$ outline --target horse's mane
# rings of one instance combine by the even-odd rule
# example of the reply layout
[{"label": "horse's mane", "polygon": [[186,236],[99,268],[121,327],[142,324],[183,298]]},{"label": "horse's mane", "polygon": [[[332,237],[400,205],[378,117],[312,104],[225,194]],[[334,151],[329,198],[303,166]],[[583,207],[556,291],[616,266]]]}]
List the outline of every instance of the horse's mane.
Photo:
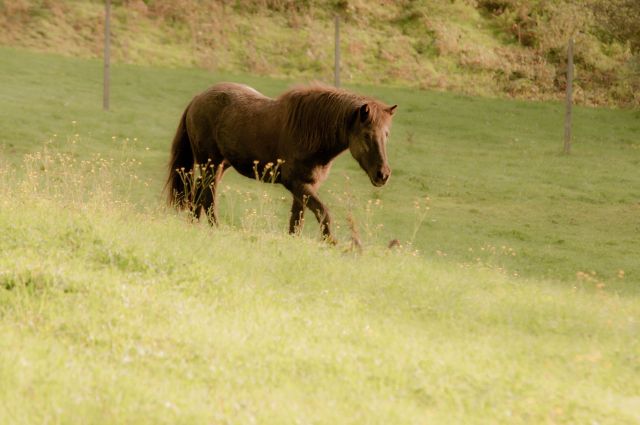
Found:
[{"label": "horse's mane", "polygon": [[284,126],[290,137],[306,149],[310,151],[315,151],[321,148],[330,148],[337,143],[344,142],[360,107],[366,103],[370,105],[370,118],[373,124],[378,122],[383,109],[381,104],[374,99],[359,95],[343,90],[318,84],[308,86],[302,86],[294,88],[284,93],[277,100],[283,103],[285,109]]}]

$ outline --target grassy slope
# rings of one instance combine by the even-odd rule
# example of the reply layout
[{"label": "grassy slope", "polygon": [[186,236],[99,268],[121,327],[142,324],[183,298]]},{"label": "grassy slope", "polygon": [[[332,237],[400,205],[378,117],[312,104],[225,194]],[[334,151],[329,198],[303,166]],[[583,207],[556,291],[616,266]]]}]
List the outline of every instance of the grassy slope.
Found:
[{"label": "grassy slope", "polygon": [[2,197],[0,213],[0,423],[291,423],[496,423],[633,423],[639,420],[638,319],[640,312],[637,300],[608,293],[506,278],[487,270],[460,271],[442,263],[401,253],[370,252],[363,256],[346,255],[305,239],[194,227],[165,214],[136,214],[125,209],[87,203],[80,209],[14,192],[13,198]]},{"label": "grassy slope", "polygon": [[[600,281],[615,283],[615,290],[638,292],[637,286],[617,280],[620,269],[627,274],[626,282],[640,282],[640,265],[636,260],[639,241],[638,222],[640,142],[637,138],[640,120],[637,112],[578,108],[575,114],[575,145],[572,157],[560,157],[563,115],[561,105],[474,99],[449,94],[366,87],[359,90],[400,105],[391,140],[390,154],[394,175],[390,185],[379,190],[368,185],[362,172],[348,154],[342,155],[321,193],[343,229],[348,205],[372,243],[383,243],[393,238],[409,242],[429,256],[444,255],[458,263],[484,263],[512,274],[574,281],[577,272],[596,272]],[[12,125],[6,127],[0,139],[10,160],[19,162],[22,154],[37,149],[55,133],[59,142],[78,133],[84,147],[74,148],[81,157],[97,151],[109,156],[122,156],[124,149],[142,162],[138,177],[148,180],[150,187],[139,194],[146,203],[157,204],[164,177],[168,146],[180,114],[191,96],[216,81],[230,79],[246,82],[273,96],[288,86],[290,82],[242,76],[223,75],[185,69],[172,70],[126,66],[115,66],[113,80],[113,112],[103,113],[100,109],[100,65],[95,62],[3,50],[3,114]],[[231,173],[225,176],[221,210],[225,222],[237,225],[240,216],[247,208],[256,208],[262,189],[274,195],[275,228],[284,229],[289,202],[285,191],[277,187],[271,190]],[[248,192],[254,203],[240,201],[236,191]],[[428,195],[429,211],[415,209],[416,200],[424,207]],[[306,230],[314,236],[317,229],[312,223]],[[339,229],[339,238],[348,239],[348,232]]]},{"label": "grassy slope", "polygon": [[[0,423],[209,423],[213,422],[434,423],[633,423],[640,420],[637,272],[637,140],[633,137],[638,118],[632,112],[578,109],[578,142],[572,158],[557,157],[560,115],[558,105],[489,101],[442,94],[362,87],[364,91],[401,104],[390,148],[396,173],[390,187],[374,191],[349,157],[341,158],[324,192],[340,220],[345,216],[339,200],[347,187],[359,225],[372,227],[364,256],[317,244],[314,239],[283,236],[288,201],[279,202],[280,189],[268,190],[271,201],[259,201],[267,187],[230,175],[221,207],[225,222],[219,231],[192,225],[158,207],[167,144],[182,107],[192,94],[218,78],[200,71],[115,67],[114,111],[104,114],[99,109],[99,63],[3,49],[2,84],[3,146],[0,176]],[[429,209],[413,243],[425,252],[415,258],[411,246],[394,253],[382,250],[382,242],[395,235],[406,242],[418,220],[412,200],[430,195]],[[236,76],[273,95],[287,82]],[[40,150],[53,133],[58,135],[43,154],[21,162],[22,154]],[[245,209],[261,209],[275,217],[261,221]],[[382,200],[369,214],[362,206],[367,198]],[[593,269],[599,274],[575,280],[575,271]],[[486,266],[466,266],[480,256]],[[623,280],[617,277],[619,267],[627,272]],[[307,234],[317,234],[311,222]]]}]

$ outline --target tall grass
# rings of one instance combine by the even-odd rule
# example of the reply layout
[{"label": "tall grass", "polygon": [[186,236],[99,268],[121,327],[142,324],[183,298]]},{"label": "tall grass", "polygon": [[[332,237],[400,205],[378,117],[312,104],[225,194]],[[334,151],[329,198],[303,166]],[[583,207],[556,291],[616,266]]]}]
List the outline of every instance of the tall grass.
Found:
[{"label": "tall grass", "polygon": [[[148,188],[137,172],[139,161],[130,157],[126,138],[122,140],[122,156],[97,155],[84,159],[72,150],[82,148],[82,135],[75,133],[63,142],[52,141],[25,157],[19,165],[0,164],[0,423],[22,424],[43,423],[393,423],[576,423],[629,424],[638,422],[640,309],[634,297],[620,297],[585,274],[575,286],[561,286],[540,280],[517,279],[480,265],[458,265],[418,255],[413,249],[372,248],[370,243],[360,255],[319,242],[319,238],[291,237],[280,231],[268,211],[280,202],[256,183],[254,191],[225,190],[222,195],[237,213],[216,229],[159,206],[136,206],[136,192]],[[358,222],[364,236],[376,233],[376,209],[385,205],[372,200],[365,208],[371,223]],[[429,198],[414,204],[418,227],[429,217]],[[335,196],[352,196],[350,187]],[[486,246],[496,256],[501,248]]]},{"label": "tall grass", "polygon": [[[137,138],[113,136],[107,143],[120,145],[109,154],[97,153],[86,155],[91,149],[80,133],[75,132],[67,136],[54,134],[39,149],[24,155],[22,161],[16,165],[3,164],[1,171],[4,178],[2,192],[6,200],[25,196],[57,203],[65,208],[96,211],[100,210],[109,211],[110,207],[124,214],[134,211],[152,214],[174,214],[189,223],[199,222],[194,208],[200,205],[203,192],[210,189],[214,172],[208,164],[196,164],[193,170],[178,170],[187,191],[180,199],[185,208],[175,209],[176,205],[164,205],[159,202],[149,202],[157,196],[149,196],[148,192],[157,190],[158,184],[145,175],[140,158]],[[238,231],[250,234],[262,233],[284,235],[288,230],[288,218],[291,201],[290,195],[273,186],[279,172],[280,163],[254,167],[255,181],[241,188],[231,186],[223,181],[218,188],[217,203],[222,204],[219,225],[228,231]],[[337,203],[345,203],[350,220],[362,230],[362,238],[367,245],[380,245],[383,237],[379,231],[383,226],[379,212],[382,207],[381,199],[364,201],[363,207],[359,207],[348,184],[342,194],[329,193],[330,198]],[[306,223],[307,230],[304,234],[313,238],[321,236],[318,225],[312,216]],[[342,235],[342,242],[349,243],[349,235],[346,228]],[[207,223],[207,211],[201,211],[200,222]],[[416,217],[416,233],[424,217]],[[357,210],[358,224],[353,218]],[[350,177],[342,176],[347,183]]]}]

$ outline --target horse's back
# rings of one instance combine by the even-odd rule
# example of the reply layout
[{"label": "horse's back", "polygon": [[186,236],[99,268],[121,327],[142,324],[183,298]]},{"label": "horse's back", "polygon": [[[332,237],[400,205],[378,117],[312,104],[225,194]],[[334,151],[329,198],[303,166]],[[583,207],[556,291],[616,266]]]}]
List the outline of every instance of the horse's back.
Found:
[{"label": "horse's back", "polygon": [[222,97],[237,102],[261,100],[270,100],[270,99],[255,89],[247,85],[230,82],[222,82],[212,86],[203,92],[194,99],[200,99],[205,101],[208,99]]},{"label": "horse's back", "polygon": [[218,153],[232,164],[241,174],[253,176],[253,163],[256,159],[261,162],[274,162],[278,158],[279,120],[276,113],[274,100],[243,84],[225,82],[216,84],[195,97],[189,107],[188,120],[189,134],[194,136],[194,141],[204,156]]},{"label": "horse's back", "polygon": [[236,123],[238,117],[250,115],[263,105],[271,100],[256,90],[243,84],[224,82],[212,86],[194,97],[188,108],[188,114],[187,119],[193,133],[197,136],[205,136]]}]

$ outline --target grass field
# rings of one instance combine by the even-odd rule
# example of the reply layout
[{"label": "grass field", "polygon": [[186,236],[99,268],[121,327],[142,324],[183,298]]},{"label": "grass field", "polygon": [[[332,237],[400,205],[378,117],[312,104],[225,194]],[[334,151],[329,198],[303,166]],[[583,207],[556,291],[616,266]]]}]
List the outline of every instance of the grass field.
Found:
[{"label": "grass field", "polygon": [[[320,244],[317,226],[309,220],[302,239],[285,236],[289,199],[286,191],[227,174],[220,205],[221,229],[195,224],[163,208],[161,191],[170,140],[181,111],[193,94],[222,79],[246,82],[273,96],[292,82],[192,70],[115,66],[112,112],[100,111],[100,63],[2,48],[0,82],[0,423],[636,423],[640,421],[639,268],[640,240],[640,115],[637,111],[576,109],[574,153],[561,157],[562,111],[560,104],[508,102],[394,88],[353,87],[399,106],[389,148],[394,175],[388,186],[376,190],[348,154],[340,158],[322,192],[337,221],[338,248]],[[364,254],[349,253],[346,215],[352,212],[364,238]],[[393,252],[384,248],[393,237],[404,245]]]},{"label": "grass field", "polygon": [[[560,104],[509,102],[390,88],[358,87],[354,88],[401,106],[394,123],[389,154],[394,177],[389,186],[377,190],[368,184],[366,177],[348,153],[340,158],[321,194],[344,229],[347,203],[365,231],[369,227],[373,244],[394,238],[408,242],[431,258],[439,254],[459,263],[482,263],[525,276],[574,282],[577,272],[595,272],[602,280],[615,280],[622,269],[629,278],[617,285],[617,290],[637,292],[638,287],[627,282],[640,280],[640,262],[636,260],[640,238],[640,137],[640,111],[577,108],[575,115],[575,145],[572,157],[560,156],[564,113]],[[218,80],[243,81],[272,96],[291,86],[291,82],[232,75],[217,75],[190,69],[160,69],[123,66],[114,68],[112,112],[101,112],[101,70],[100,63],[3,49],[2,80],[2,114],[7,123],[0,137],[4,156],[16,165],[25,153],[39,150],[51,138],[64,149],[73,149],[80,160],[98,152],[108,157],[128,155],[142,162],[136,172],[151,185],[147,190],[135,193],[140,203],[157,204],[161,198],[169,145],[180,115],[192,96]],[[229,172],[224,181],[230,192],[221,202],[221,214],[228,224],[234,224],[232,214],[238,216],[238,198],[230,195],[238,190],[256,195],[267,189],[275,199],[289,194],[280,188],[270,190]],[[290,200],[280,202],[275,226],[285,228]],[[425,216],[415,208],[416,202],[424,206],[426,196],[430,208]],[[317,226],[309,225],[307,230],[313,237]],[[67,143],[71,139],[78,139],[80,147]],[[348,231],[338,235],[348,240]]]}]

